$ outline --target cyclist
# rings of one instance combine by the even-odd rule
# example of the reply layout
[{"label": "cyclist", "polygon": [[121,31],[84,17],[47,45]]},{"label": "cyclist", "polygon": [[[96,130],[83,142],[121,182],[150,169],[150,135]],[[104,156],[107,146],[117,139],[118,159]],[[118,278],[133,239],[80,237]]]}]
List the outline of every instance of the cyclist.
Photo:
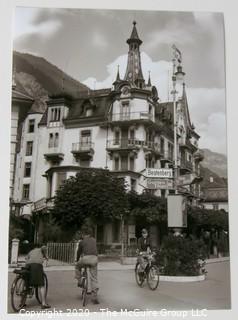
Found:
[{"label": "cyclist", "polygon": [[89,270],[90,276],[89,282],[91,283],[92,301],[95,304],[99,304],[97,294],[99,287],[98,288],[97,271],[97,266],[98,262],[97,251],[96,240],[92,236],[93,232],[91,227],[87,226],[84,226],[81,230],[83,239],[79,243],[78,245],[77,256],[75,263],[76,263],[75,268],[75,277],[78,281],[78,286],[80,287],[82,286],[81,279],[81,268],[86,265],[89,266]]},{"label": "cyclist", "polygon": [[151,253],[151,247],[152,249],[150,238],[149,238],[147,229],[143,228],[142,231],[142,235],[138,240],[137,251],[138,255],[137,262],[139,262],[140,266],[140,271],[142,274],[145,269],[148,262],[148,260],[147,258],[149,253]]},{"label": "cyclist", "polygon": [[[37,286],[40,290],[41,297],[42,301],[42,305],[41,308],[44,309],[51,308],[51,306],[50,305],[46,303],[46,293],[44,283],[44,278],[43,265],[44,259],[48,260],[47,253],[47,248],[48,247],[44,246],[39,247],[39,245],[36,245],[34,249],[29,252],[26,258],[26,266],[29,271],[29,277],[28,281],[27,286]],[[20,306],[22,307],[26,306],[24,305],[25,306]]]}]

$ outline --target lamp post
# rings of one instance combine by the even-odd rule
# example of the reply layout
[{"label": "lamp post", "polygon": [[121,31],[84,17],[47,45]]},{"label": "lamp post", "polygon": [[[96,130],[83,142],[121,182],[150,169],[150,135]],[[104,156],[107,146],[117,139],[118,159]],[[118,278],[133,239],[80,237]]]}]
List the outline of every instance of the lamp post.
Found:
[{"label": "lamp post", "polygon": [[183,81],[185,73],[183,72],[181,64],[182,60],[182,55],[181,53],[175,45],[172,46],[173,51],[173,55],[172,62],[173,66],[172,83],[172,89],[171,93],[173,98],[173,114],[174,138],[174,184],[175,194],[179,193],[178,192],[177,186],[178,172],[178,155],[177,151],[178,147],[177,142],[177,104],[176,97],[178,92],[176,89],[177,83]]}]

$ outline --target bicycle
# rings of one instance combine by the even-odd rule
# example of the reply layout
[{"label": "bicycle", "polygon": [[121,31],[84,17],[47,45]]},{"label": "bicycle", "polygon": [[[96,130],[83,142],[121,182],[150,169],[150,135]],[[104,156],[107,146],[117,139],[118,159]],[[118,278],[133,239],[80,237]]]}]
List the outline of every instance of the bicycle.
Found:
[{"label": "bicycle", "polygon": [[[28,268],[24,267],[23,267],[19,269],[15,269],[13,272],[17,275],[13,282],[11,286],[11,303],[12,307],[15,312],[19,312],[25,304],[27,299],[28,298],[32,298],[34,294],[37,300],[40,304],[42,303],[41,294],[39,294],[39,288],[37,287],[32,287],[28,285],[29,281],[28,282],[29,276],[29,272]],[[46,275],[44,272],[43,277],[44,275],[44,283],[46,295],[47,297],[48,287],[48,280]]]},{"label": "bicycle", "polygon": [[81,277],[82,291],[82,298],[83,306],[86,306],[87,299],[88,287],[89,278],[88,273],[88,266],[84,265],[86,266],[83,266],[81,271],[82,273]]},{"label": "bicycle", "polygon": [[148,285],[151,290],[155,290],[158,287],[160,279],[159,278],[159,268],[155,263],[155,257],[156,253],[146,254],[147,263],[146,267],[142,270],[141,271],[141,266],[139,262],[136,263],[135,270],[135,276],[138,286],[142,287],[145,280],[147,280]]}]

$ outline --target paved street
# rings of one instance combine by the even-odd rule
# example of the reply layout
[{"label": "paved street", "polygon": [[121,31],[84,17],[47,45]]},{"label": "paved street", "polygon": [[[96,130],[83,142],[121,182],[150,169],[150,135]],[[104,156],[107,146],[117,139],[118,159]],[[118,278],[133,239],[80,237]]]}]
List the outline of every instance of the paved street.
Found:
[{"label": "paved street", "polygon": [[[201,282],[186,283],[162,282],[156,291],[151,291],[145,284],[143,288],[138,287],[135,282],[133,270],[100,270],[99,274],[100,292],[99,296],[100,300],[100,305],[93,305],[90,300],[86,307],[91,311],[100,311],[100,308],[108,308],[113,311],[119,311],[122,309],[135,310],[133,309],[150,310],[159,310],[165,308],[170,310],[193,309],[230,309],[230,280],[229,271],[230,265],[228,260],[224,262],[212,263],[207,266],[208,274],[206,280]],[[67,312],[67,309],[82,308],[82,303],[80,297],[80,293],[73,278],[74,274],[72,270],[66,271],[46,271],[49,282],[48,302],[55,310]],[[41,310],[35,298],[27,300],[27,310]],[[15,275],[9,272],[9,289]],[[10,292],[9,290],[8,309],[12,313],[10,302]]]}]

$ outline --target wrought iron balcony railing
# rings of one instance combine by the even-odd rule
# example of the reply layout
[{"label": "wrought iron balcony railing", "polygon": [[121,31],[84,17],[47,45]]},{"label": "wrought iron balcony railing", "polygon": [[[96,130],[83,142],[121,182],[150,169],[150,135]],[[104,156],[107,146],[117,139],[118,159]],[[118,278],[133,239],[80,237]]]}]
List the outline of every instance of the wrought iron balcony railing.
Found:
[{"label": "wrought iron balcony railing", "polygon": [[75,153],[80,152],[78,153],[83,152],[89,152],[93,150],[94,148],[94,143],[93,143],[90,141],[86,142],[82,142],[74,143],[72,145],[72,152]]},{"label": "wrought iron balcony railing", "polygon": [[142,111],[144,112],[137,112],[119,113],[115,113],[111,115],[110,114],[109,121],[122,121],[139,120],[147,120],[154,121],[154,117],[153,114],[152,114],[147,111]]}]

